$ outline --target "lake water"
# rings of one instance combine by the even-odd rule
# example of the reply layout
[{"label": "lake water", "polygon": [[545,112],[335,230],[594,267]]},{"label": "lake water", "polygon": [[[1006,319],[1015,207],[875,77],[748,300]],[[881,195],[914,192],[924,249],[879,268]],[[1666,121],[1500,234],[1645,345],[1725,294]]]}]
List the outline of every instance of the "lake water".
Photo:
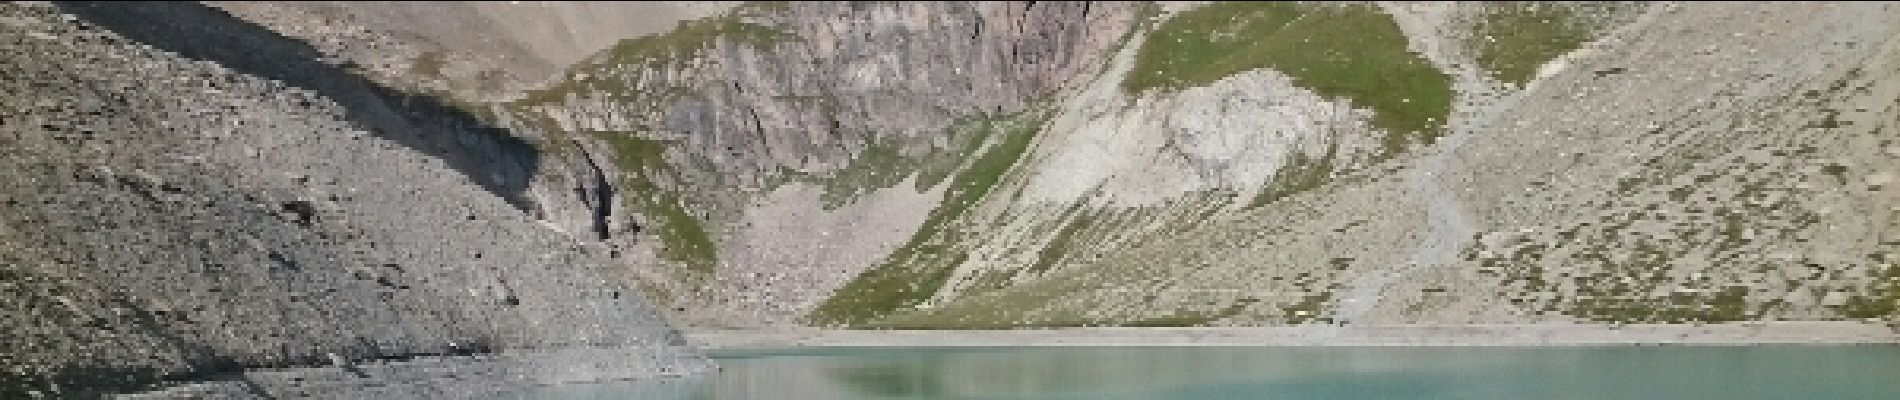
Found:
[{"label": "lake water", "polygon": [[674,381],[560,386],[537,393],[532,397],[547,399],[735,400],[742,399],[1532,399],[1900,399],[1900,346],[1784,346],[1750,347],[1649,346],[1645,347],[1468,348],[1335,347],[853,348],[723,351],[712,354],[724,371],[708,377]]}]

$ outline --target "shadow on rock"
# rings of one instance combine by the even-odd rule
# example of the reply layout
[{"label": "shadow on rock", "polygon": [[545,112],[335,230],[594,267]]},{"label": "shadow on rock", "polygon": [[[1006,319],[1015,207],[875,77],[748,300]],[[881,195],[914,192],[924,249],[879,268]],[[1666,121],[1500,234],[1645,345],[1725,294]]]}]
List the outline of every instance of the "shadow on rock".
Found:
[{"label": "shadow on rock", "polygon": [[345,109],[344,118],[365,131],[444,161],[447,165],[520,210],[531,211],[533,206],[525,192],[541,157],[530,143],[430,96],[407,93],[381,86],[349,71],[351,66],[324,63],[322,54],[308,44],[235,17],[223,11],[193,2],[102,2],[62,1],[53,3],[62,11],[134,41],[192,59],[213,62],[240,73],[263,77],[314,92],[335,101]]}]

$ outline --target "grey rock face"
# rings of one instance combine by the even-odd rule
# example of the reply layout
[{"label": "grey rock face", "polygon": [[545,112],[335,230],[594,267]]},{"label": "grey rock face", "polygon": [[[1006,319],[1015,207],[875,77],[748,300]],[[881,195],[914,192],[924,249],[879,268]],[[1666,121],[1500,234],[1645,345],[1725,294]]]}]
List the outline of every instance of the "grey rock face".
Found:
[{"label": "grey rock face", "polygon": [[[582,252],[487,189],[495,177],[470,174],[465,160],[490,159],[478,137],[458,136],[433,114],[393,105],[375,86],[305,60],[267,58],[287,54],[236,25],[130,28],[98,14],[62,15],[74,5],[0,4],[0,87],[0,241],[5,302],[0,300],[0,396],[84,396],[151,388],[163,381],[219,380],[255,368],[331,365],[331,355],[354,361],[438,355],[517,354],[575,349],[615,349],[644,361],[594,367],[567,379],[631,378],[702,370],[707,365],[623,283],[623,273]],[[211,35],[223,49],[176,47],[168,35]],[[161,5],[163,16],[218,23],[218,16],[175,5]],[[223,57],[244,52],[275,66],[248,66]],[[259,390],[279,396],[286,386],[264,381]]]},{"label": "grey rock face", "polygon": [[[1141,7],[1132,3],[1028,2],[941,2],[845,3],[797,2],[783,8],[743,7],[729,15],[701,22],[729,33],[703,39],[679,33],[658,40],[630,41],[571,68],[565,82],[514,104],[504,123],[527,135],[552,138],[544,133],[555,130],[573,135],[568,158],[548,164],[537,182],[550,182],[546,219],[576,236],[604,236],[608,244],[625,249],[633,241],[659,242],[652,237],[631,235],[634,227],[653,224],[653,210],[637,209],[644,193],[614,187],[630,174],[640,174],[679,200],[719,244],[741,223],[743,209],[777,181],[792,175],[826,177],[875,146],[894,146],[904,157],[946,151],[952,138],[946,133],[957,121],[1012,114],[1047,99],[1099,66],[1134,26]],[[666,142],[663,163],[671,168],[670,175],[622,170],[614,151],[593,140],[603,135]],[[722,276],[780,272],[784,265],[722,265]],[[721,247],[720,259],[793,258],[797,255],[746,255]],[[935,196],[914,207],[934,208]],[[583,202],[572,201],[572,193],[584,193]],[[651,264],[640,269],[668,270]]]},{"label": "grey rock face", "polygon": [[[614,92],[603,87],[580,91],[549,112],[568,131],[656,131],[675,135],[683,142],[686,154],[702,155],[715,175],[733,175],[739,183],[758,179],[783,167],[818,173],[837,167],[873,140],[924,137],[939,133],[957,119],[982,114],[1008,114],[1048,95],[1098,62],[1129,30],[1138,7],[1131,3],[1034,2],[917,2],[874,4],[815,3],[797,3],[782,11],[739,16],[745,22],[776,31],[785,38],[764,43],[720,39],[699,56],[677,64],[604,65],[580,69],[594,80],[622,85],[630,93],[682,93],[658,102],[656,107],[607,99]],[[912,147],[929,145],[926,139]]]}]

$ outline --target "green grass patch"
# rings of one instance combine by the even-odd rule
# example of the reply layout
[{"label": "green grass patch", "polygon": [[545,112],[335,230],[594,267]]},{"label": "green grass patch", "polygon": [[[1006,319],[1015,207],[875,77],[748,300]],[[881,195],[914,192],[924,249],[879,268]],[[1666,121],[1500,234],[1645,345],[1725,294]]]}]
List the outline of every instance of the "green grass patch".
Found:
[{"label": "green grass patch", "polygon": [[1260,190],[1249,204],[1249,208],[1255,208],[1274,203],[1297,194],[1316,189],[1330,181],[1334,169],[1332,162],[1336,153],[1336,147],[1329,147],[1326,154],[1317,158],[1310,157],[1299,151],[1293,151],[1291,157]]},{"label": "green grass patch", "polygon": [[1875,276],[1876,283],[1868,294],[1851,296],[1845,304],[1834,308],[1843,315],[1849,318],[1861,319],[1878,318],[1888,318],[1900,316],[1900,267],[1889,266],[1881,273]]},{"label": "green grass patch", "polygon": [[[1027,272],[1038,273],[1048,270],[1068,255],[1074,253],[1082,233],[1087,232],[1094,227],[1096,216],[1092,211],[1080,211],[1072,220],[1062,226],[1048,244],[1038,249],[1037,261],[1028,268]],[[1081,202],[1075,205],[1080,208]]]},{"label": "green grass patch", "polygon": [[1282,318],[1289,324],[1295,325],[1313,322],[1329,323],[1334,322],[1332,318],[1323,315],[1332,297],[1332,292],[1317,292],[1303,297],[1299,302],[1285,306],[1281,308]]},{"label": "green grass patch", "polygon": [[1830,164],[1822,167],[1821,172],[1826,175],[1835,178],[1836,182],[1842,184],[1846,184],[1848,180],[1847,176],[1848,168],[1847,166],[1836,164]]},{"label": "green grass patch", "polygon": [[1085,318],[1078,315],[1021,320],[1010,320],[994,317],[972,318],[912,318],[897,320],[882,320],[869,323],[862,327],[876,329],[936,330],[997,330],[1020,329],[1046,329],[1092,327],[1196,327],[1237,315],[1246,308],[1247,302],[1238,302],[1217,310],[1205,311],[1182,309],[1164,315],[1120,321]]},{"label": "green grass patch", "polygon": [[1123,86],[1131,94],[1153,89],[1168,90],[1207,85],[1225,77],[1260,68],[1272,68],[1292,78],[1294,82],[1325,97],[1349,99],[1354,105],[1373,110],[1373,124],[1392,133],[1387,145],[1388,154],[1401,150],[1405,142],[1428,142],[1441,133],[1450,113],[1453,96],[1450,78],[1408,48],[1406,37],[1391,17],[1368,5],[1312,6],[1281,2],[1222,2],[1175,14],[1148,35]]},{"label": "green grass patch", "polygon": [[1499,80],[1519,85],[1525,84],[1532,80],[1540,67],[1552,59],[1579,48],[1594,38],[1593,28],[1577,18],[1576,10],[1566,6],[1535,2],[1499,2],[1490,4],[1475,28],[1475,35],[1469,39],[1477,63]]},{"label": "green grass patch", "polygon": [[1171,89],[1205,85],[1247,70],[1275,66],[1271,58],[1284,49],[1268,48],[1293,22],[1304,14],[1299,6],[1282,2],[1223,2],[1180,13],[1158,25],[1147,37],[1137,57],[1135,67],[1122,82],[1124,89],[1132,93],[1158,88]]},{"label": "green grass patch", "polygon": [[1027,282],[1022,285],[980,293],[967,293],[953,302],[928,310],[911,310],[854,326],[854,328],[894,329],[1006,329],[1078,327],[1099,325],[1099,321],[1071,312],[1038,313],[1034,311],[1072,294],[1089,290],[1089,279],[1073,275]]},{"label": "green grass patch", "polygon": [[924,159],[919,165],[917,172],[916,188],[921,191],[936,187],[948,179],[962,167],[965,162],[976,158],[983,146],[999,128],[998,124],[1003,122],[990,117],[977,117],[953,125],[949,130],[951,145],[946,152],[932,152],[933,156]]},{"label": "green grass patch", "polygon": [[1113,325],[1127,327],[1193,327],[1204,326],[1211,322],[1231,317],[1238,314],[1245,309],[1248,303],[1244,302],[1237,302],[1218,310],[1212,311],[1178,310],[1165,316],[1141,319],[1124,322]]},{"label": "green grass patch", "polygon": [[883,262],[865,272],[838,290],[807,317],[813,325],[860,325],[899,311],[912,308],[934,295],[949,279],[955,265],[962,263],[968,256],[950,247],[963,233],[953,225],[990,192],[1027,150],[1041,127],[1039,118],[1033,123],[1021,123],[1008,126],[993,126],[998,141],[966,168],[953,177],[941,203],[931,211],[917,233]]},{"label": "green grass patch", "polygon": [[877,137],[844,166],[821,177],[804,176],[806,181],[824,186],[825,191],[821,196],[822,206],[829,211],[853,202],[867,192],[893,187],[908,178],[916,177],[916,189],[921,192],[939,185],[975,154],[987,139],[995,121],[979,117],[956,123],[944,133],[949,137],[948,147],[930,149],[920,154],[904,154],[901,144],[890,138]]},{"label": "green grass patch", "polygon": [[846,166],[835,171],[826,179],[822,180],[825,190],[820,197],[823,209],[832,210],[854,201],[865,192],[895,186],[913,174],[916,168],[916,161],[903,155],[899,146],[879,137],[874,137],[870,144],[856,155]]},{"label": "green grass patch", "polygon": [[419,54],[411,62],[411,73],[418,76],[434,78],[440,78],[444,77],[444,69],[447,64],[447,57],[444,53],[436,51],[430,51]]},{"label": "green grass patch", "polygon": [[674,174],[664,157],[667,144],[663,141],[640,138],[624,132],[599,132],[594,135],[612,146],[615,161],[625,177],[618,188],[627,208],[646,217],[647,229],[652,229],[661,242],[661,253],[664,258],[685,265],[689,270],[704,273],[713,272],[718,262],[717,246],[708,233],[700,219],[687,212],[680,195],[659,185],[658,178]]},{"label": "green grass patch", "polygon": [[1578,300],[1570,314],[1599,322],[1652,323],[1726,322],[1749,320],[1752,316],[1746,300],[1746,289],[1741,287],[1730,287],[1714,293],[1706,294],[1677,293],[1661,297],[1642,296],[1637,294],[1645,291],[1623,285],[1614,285],[1608,290],[1589,288],[1580,293],[1592,298]]}]

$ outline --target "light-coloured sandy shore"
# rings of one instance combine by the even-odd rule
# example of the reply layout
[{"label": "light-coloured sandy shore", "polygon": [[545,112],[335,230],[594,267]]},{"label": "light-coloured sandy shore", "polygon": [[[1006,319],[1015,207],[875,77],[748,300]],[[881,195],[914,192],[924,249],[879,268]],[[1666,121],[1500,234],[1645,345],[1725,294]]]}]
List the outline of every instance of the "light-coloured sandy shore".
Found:
[{"label": "light-coloured sandy shore", "polygon": [[923,346],[1563,346],[1620,345],[1876,344],[1900,344],[1900,332],[1884,324],[1852,322],[1766,322],[1756,323],[1693,325],[1628,325],[1620,326],[1584,324],[1331,326],[1220,328],[1097,328],[1017,330],[830,330],[806,329],[697,331],[686,334],[690,343],[705,349],[758,348],[822,346],[846,347]]}]

